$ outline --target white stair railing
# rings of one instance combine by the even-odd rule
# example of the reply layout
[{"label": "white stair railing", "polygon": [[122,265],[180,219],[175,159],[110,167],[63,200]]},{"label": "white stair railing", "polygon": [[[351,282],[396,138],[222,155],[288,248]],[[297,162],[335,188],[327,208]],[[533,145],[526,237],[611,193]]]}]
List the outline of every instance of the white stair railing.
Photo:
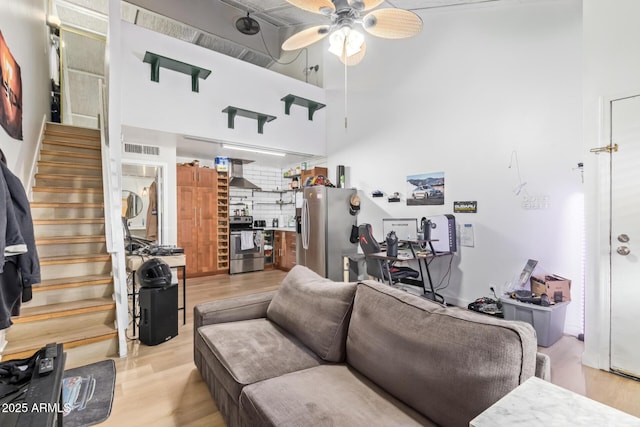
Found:
[{"label": "white stair railing", "polygon": [[29,200],[33,200],[32,196],[32,192],[33,186],[35,182],[35,177],[37,165],[40,156],[40,152],[43,142],[44,137],[44,133],[47,121],[47,115],[45,114],[42,121],[37,142],[31,164],[29,172],[27,176],[27,181],[26,190]]},{"label": "white stair railing", "polygon": [[114,289],[114,299],[116,303],[116,326],[118,331],[119,357],[127,357],[126,333],[129,319],[128,312],[128,296],[124,244],[124,235],[121,224],[121,182],[118,155],[111,150],[110,141],[108,130],[107,106],[105,94],[106,90],[103,79],[99,79],[98,86],[99,110],[98,121],[101,137],[102,167],[104,202],[105,233],[107,250],[112,259],[112,269]]}]

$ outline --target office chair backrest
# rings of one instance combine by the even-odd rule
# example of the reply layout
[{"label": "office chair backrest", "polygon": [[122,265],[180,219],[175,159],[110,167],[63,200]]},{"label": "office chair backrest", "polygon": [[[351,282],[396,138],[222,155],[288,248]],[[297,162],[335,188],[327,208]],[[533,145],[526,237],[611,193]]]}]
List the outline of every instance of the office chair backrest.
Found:
[{"label": "office chair backrest", "polygon": [[376,253],[381,251],[381,247],[375,239],[372,234],[372,228],[370,224],[366,223],[364,224],[360,224],[358,228],[359,240],[360,245],[365,255],[370,254]]},{"label": "office chair backrest", "polygon": [[[381,247],[373,236],[371,224],[366,223],[364,224],[360,224],[358,228],[359,238],[359,243],[362,250],[365,255],[377,253],[381,251]],[[370,275],[384,281],[385,279],[382,274],[381,267],[381,263],[379,260],[366,258],[367,273]]]}]

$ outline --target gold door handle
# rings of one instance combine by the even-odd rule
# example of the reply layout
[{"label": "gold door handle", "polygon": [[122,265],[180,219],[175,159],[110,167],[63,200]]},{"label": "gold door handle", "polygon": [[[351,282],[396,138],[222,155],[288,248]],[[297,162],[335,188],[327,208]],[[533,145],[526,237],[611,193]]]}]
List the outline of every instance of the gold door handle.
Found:
[{"label": "gold door handle", "polygon": [[618,150],[618,145],[616,142],[615,144],[602,147],[598,147],[590,149],[590,152],[598,154],[598,153],[605,152],[611,153],[612,152],[617,152]]}]

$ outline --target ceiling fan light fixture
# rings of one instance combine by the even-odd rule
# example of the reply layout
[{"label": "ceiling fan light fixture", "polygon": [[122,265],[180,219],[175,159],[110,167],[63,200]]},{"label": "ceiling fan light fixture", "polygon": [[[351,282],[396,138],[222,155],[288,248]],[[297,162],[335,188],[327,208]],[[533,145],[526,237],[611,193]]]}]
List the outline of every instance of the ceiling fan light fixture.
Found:
[{"label": "ceiling fan light fixture", "polygon": [[347,58],[360,52],[364,43],[364,35],[358,31],[354,30],[347,26],[345,26],[331,34],[329,39],[330,43],[329,52],[330,52],[339,57],[346,56]]}]

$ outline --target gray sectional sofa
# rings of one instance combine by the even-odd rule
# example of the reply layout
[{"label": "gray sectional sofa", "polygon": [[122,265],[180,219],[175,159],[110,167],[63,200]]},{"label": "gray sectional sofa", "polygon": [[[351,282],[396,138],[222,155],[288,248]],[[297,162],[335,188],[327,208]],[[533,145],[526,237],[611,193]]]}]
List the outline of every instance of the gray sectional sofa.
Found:
[{"label": "gray sectional sofa", "polygon": [[287,274],[277,291],[204,303],[195,307],[194,360],[228,426],[416,426],[420,425],[469,426],[469,421],[534,374],[548,381],[550,373],[549,357],[537,353],[535,330],[529,324],[499,319],[458,308],[443,306],[377,282],[337,283],[321,277],[305,267],[297,266]]}]

